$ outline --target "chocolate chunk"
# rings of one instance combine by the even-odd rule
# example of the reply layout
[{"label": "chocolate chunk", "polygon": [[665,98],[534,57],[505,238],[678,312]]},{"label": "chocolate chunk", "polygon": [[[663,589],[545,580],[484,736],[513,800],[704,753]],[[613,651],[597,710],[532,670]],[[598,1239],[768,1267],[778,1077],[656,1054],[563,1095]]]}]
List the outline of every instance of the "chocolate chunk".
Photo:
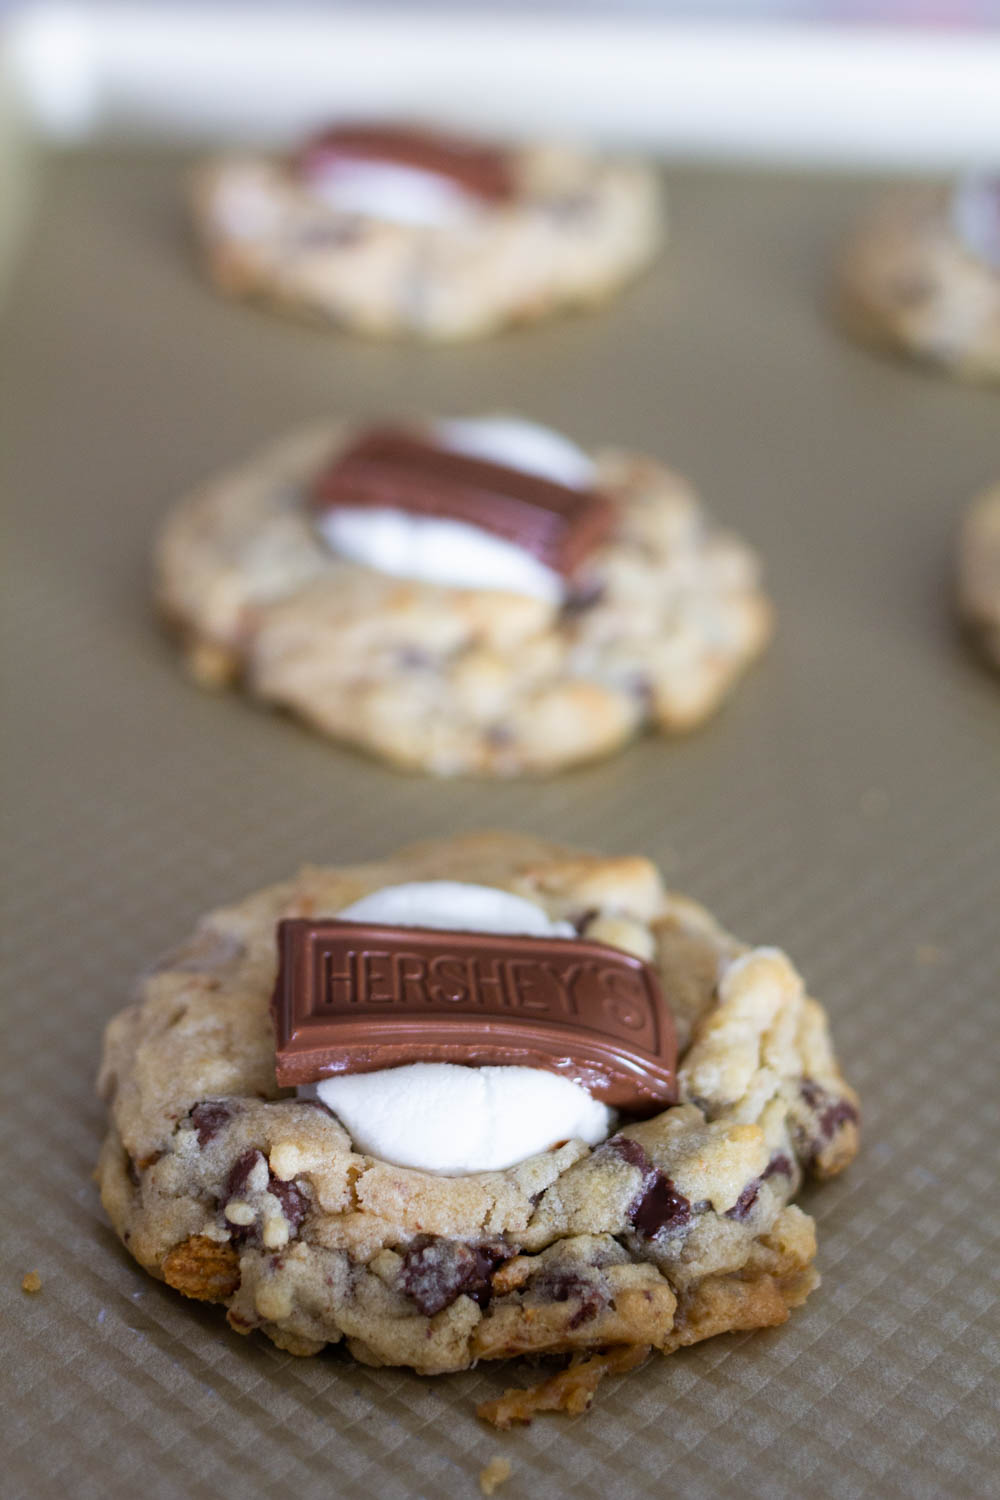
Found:
[{"label": "chocolate chunk", "polygon": [[672,1181],[657,1169],[652,1179],[635,1198],[629,1208],[628,1215],[638,1233],[644,1238],[651,1239],[665,1231],[671,1232],[686,1225],[691,1217],[691,1208],[689,1200],[677,1191]]},{"label": "chocolate chunk", "polygon": [[637,1141],[631,1138],[619,1135],[614,1137],[601,1148],[602,1152],[616,1156],[627,1163],[640,1169],[645,1176],[655,1170],[643,1146]]},{"label": "chocolate chunk", "polygon": [[515,185],[510,154],[494,146],[435,131],[394,123],[345,123],[325,130],[310,139],[298,154],[295,165],[304,177],[321,177],[340,166],[356,166],[365,162],[407,167],[445,178],[469,195],[487,203],[501,203],[514,197]]},{"label": "chocolate chunk", "polygon": [[190,1113],[189,1122],[197,1134],[199,1147],[205,1148],[232,1118],[232,1110],[229,1104],[222,1101],[208,1100],[195,1105]]},{"label": "chocolate chunk", "polygon": [[677,1190],[671,1179],[652,1163],[641,1144],[629,1137],[617,1136],[600,1149],[641,1170],[642,1178],[639,1188],[626,1210],[627,1217],[641,1237],[651,1239],[665,1231],[670,1232],[683,1227],[690,1221],[692,1211],[690,1201]]},{"label": "chocolate chunk", "polygon": [[396,509],[415,515],[459,521],[488,531],[528,551],[548,567],[570,578],[588,555],[607,537],[615,521],[616,507],[608,497],[593,490],[574,489],[535,474],[440,447],[414,433],[392,428],[371,429],[322,471],[312,487],[312,505],[321,511],[337,508]]},{"label": "chocolate chunk", "polygon": [[498,1265],[514,1253],[499,1240],[474,1245],[431,1235],[421,1235],[414,1239],[403,1254],[400,1281],[403,1291],[414,1301],[425,1316],[430,1317],[452,1304],[459,1295],[468,1295],[481,1306],[487,1306],[491,1293],[490,1280]]},{"label": "chocolate chunk", "polygon": [[746,1218],[758,1199],[760,1186],[761,1178],[755,1178],[748,1183],[733,1206],[725,1212],[725,1217],[740,1222]]},{"label": "chocolate chunk", "polygon": [[589,1279],[576,1272],[555,1268],[544,1271],[532,1281],[530,1291],[533,1299],[551,1302],[579,1301],[580,1305],[571,1318],[569,1328],[574,1329],[597,1316],[608,1304],[611,1296],[603,1279]]},{"label": "chocolate chunk", "polygon": [[753,1208],[758,1198],[761,1184],[773,1176],[785,1175],[793,1179],[795,1170],[792,1161],[783,1153],[776,1153],[765,1167],[760,1176],[751,1180],[742,1191],[736,1203],[726,1212],[724,1216],[738,1222],[743,1221]]},{"label": "chocolate chunk", "polygon": [[805,1078],[800,1085],[801,1097],[814,1116],[812,1132],[800,1132],[800,1143],[801,1153],[807,1165],[812,1163],[844,1124],[857,1123],[860,1116],[856,1106],[845,1098],[833,1094],[811,1078]]},{"label": "chocolate chunk", "polygon": [[293,1231],[298,1229],[309,1211],[310,1201],[305,1192],[292,1181],[284,1181],[273,1176],[269,1175],[268,1191],[278,1199],[285,1217]]},{"label": "chocolate chunk", "polygon": [[600,915],[600,908],[595,907],[591,907],[572,918],[573,925],[578,935],[583,935],[590,923]]},{"label": "chocolate chunk", "polygon": [[264,1161],[263,1153],[255,1148],[250,1148],[237,1158],[227,1176],[224,1189],[224,1200],[227,1202],[237,1197],[246,1189],[251,1175],[258,1163]]},{"label": "chocolate chunk", "polygon": [[654,969],[639,959],[603,944],[580,940],[448,932],[300,918],[278,924],[279,970],[272,1005],[276,1031],[276,1078],[280,1085],[304,1083],[339,1074],[362,1073],[421,1061],[535,1066],[573,1079],[600,1099],[636,1114],[652,1114],[675,1099],[675,1035]]},{"label": "chocolate chunk", "polygon": [[597,580],[592,580],[569,591],[560,608],[562,619],[571,619],[589,611],[601,602],[605,595],[605,585]]},{"label": "chocolate chunk", "polygon": [[[294,1182],[277,1179],[268,1167],[266,1191],[276,1197],[293,1236],[308,1214],[311,1204],[308,1194]],[[263,1151],[251,1147],[237,1159],[230,1170],[223,1189],[222,1206],[246,1193],[251,1176],[257,1167],[266,1160]],[[260,1231],[256,1223],[245,1225],[226,1222],[233,1244],[259,1243]]]}]

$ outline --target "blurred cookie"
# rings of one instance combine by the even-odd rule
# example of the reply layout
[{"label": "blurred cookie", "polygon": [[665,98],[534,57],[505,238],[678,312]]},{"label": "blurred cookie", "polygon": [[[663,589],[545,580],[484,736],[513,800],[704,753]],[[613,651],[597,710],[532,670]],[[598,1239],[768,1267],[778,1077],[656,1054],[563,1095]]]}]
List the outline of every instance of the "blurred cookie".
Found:
[{"label": "blurred cookie", "polygon": [[996,485],[976,499],[970,506],[963,520],[959,539],[957,581],[959,608],[963,618],[992,662],[1000,667],[1000,485]]},{"label": "blurred cookie", "polygon": [[225,293],[259,298],[364,334],[448,341],[476,337],[512,323],[535,321],[561,309],[600,302],[640,270],[653,257],[663,237],[663,199],[656,173],[648,166],[544,145],[494,146],[423,130],[389,124],[333,127],[290,155],[245,154],[220,157],[201,168],[194,185],[195,222],[211,278]]},{"label": "blurred cookie", "polygon": [[[645,858],[587,856],[528,837],[492,833],[426,843],[378,863],[339,869],[313,869],[204,918],[187,942],[143,978],[137,1001],[109,1024],[100,1081],[112,1117],[98,1172],[103,1202],[116,1231],[141,1265],[190,1298],[224,1303],[233,1329],[263,1332],[285,1350],[305,1356],[342,1340],[356,1359],[434,1374],[491,1359],[563,1352],[614,1357],[580,1369],[550,1403],[580,1410],[589,1376],[633,1364],[652,1348],[668,1353],[719,1333],[781,1324],[816,1284],[814,1223],[794,1202],[806,1178],[836,1175],[858,1150],[858,1104],[831,1051],[826,1017],[783,952],[741,945],[695,902],[667,891]],[[479,1068],[474,1061],[400,1067],[399,1047],[380,1053],[386,1020],[403,1015],[402,1032],[419,1043],[428,1011],[468,1025],[485,1004],[535,1034],[554,1015],[569,1039],[556,1062]],[[676,1053],[672,1099],[615,1114],[598,1101],[596,1074],[558,1077],[594,1039],[594,1026],[646,1069],[642,1045]],[[353,963],[278,970],[280,933],[343,933]],[[280,1088],[284,986],[290,984],[299,1054],[319,1083]],[[347,1069],[325,1031],[331,1014],[365,1034],[367,1051]],[[420,959],[417,942],[449,944],[474,927],[478,970],[458,958]],[[653,981],[653,990],[610,988],[609,970],[626,963]],[[502,1423],[530,1414],[529,1392],[485,1414]],[[531,1099],[568,1094],[534,1119],[522,1075],[540,1084]],[[425,1068],[421,1109],[396,1081]],[[469,1087],[482,1071],[495,1075],[481,1091]],[[530,956],[541,943],[544,979]]]},{"label": "blurred cookie", "polygon": [[157,547],[157,597],[181,636],[193,674],[208,685],[240,677],[255,696],[293,710],[331,736],[365,748],[399,765],[440,774],[546,771],[608,753],[648,725],[667,731],[687,730],[708,717],[771,633],[771,609],[759,586],[757,558],[742,542],[712,525],[686,482],[649,457],[604,449],[591,456],[555,432],[515,418],[428,422],[379,429],[322,428],[276,444],[187,498],[168,517]]},{"label": "blurred cookie", "polygon": [[838,294],[839,312],[846,328],[861,339],[913,356],[964,380],[1000,380],[1000,176],[975,175],[963,179],[952,192],[915,193],[890,202],[854,237],[839,271]]}]

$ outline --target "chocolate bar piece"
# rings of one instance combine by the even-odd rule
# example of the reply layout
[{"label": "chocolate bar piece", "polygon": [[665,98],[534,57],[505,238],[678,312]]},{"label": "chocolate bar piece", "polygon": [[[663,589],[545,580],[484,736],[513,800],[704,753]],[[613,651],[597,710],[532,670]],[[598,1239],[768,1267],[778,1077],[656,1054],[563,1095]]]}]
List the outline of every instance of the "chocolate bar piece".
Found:
[{"label": "chocolate bar piece", "polygon": [[375,124],[358,123],[335,126],[320,133],[306,143],[297,159],[297,170],[308,176],[341,163],[377,162],[412,168],[446,178],[472,196],[493,204],[508,200],[514,195],[515,185],[508,153],[494,146],[416,127],[389,123]]},{"label": "chocolate bar piece", "polygon": [[479,527],[525,549],[549,567],[568,578],[610,531],[616,514],[613,501],[598,492],[573,489],[540,476],[436,446],[411,433],[390,427],[371,430],[319,475],[311,498],[316,508],[390,508],[414,514],[456,520]]},{"label": "chocolate bar piece", "polygon": [[272,1006],[276,1035],[276,1077],[281,1086],[313,1082],[336,1074],[361,1073],[418,1062],[533,1066],[553,1071],[585,1086],[595,1097],[629,1113],[649,1114],[675,1101],[676,1042],[673,1021],[652,966],[613,947],[581,940],[448,932],[326,920],[288,919],[278,925],[279,968]]}]

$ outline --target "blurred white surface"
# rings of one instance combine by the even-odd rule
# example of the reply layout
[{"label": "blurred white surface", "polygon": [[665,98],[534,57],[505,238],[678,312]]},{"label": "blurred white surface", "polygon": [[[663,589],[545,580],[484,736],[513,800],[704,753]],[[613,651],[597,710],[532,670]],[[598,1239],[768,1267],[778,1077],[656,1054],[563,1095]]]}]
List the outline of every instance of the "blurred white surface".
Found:
[{"label": "blurred white surface", "polygon": [[552,135],[639,146],[681,157],[921,169],[1000,161],[1000,37],[996,32],[845,27],[791,22],[692,21],[632,12],[617,16],[585,10],[566,13],[427,8],[243,6],[37,3],[8,21],[5,49],[31,116],[43,134],[66,142],[121,135],[193,141],[245,139],[284,142],[331,118],[369,116],[417,117],[515,136]]}]

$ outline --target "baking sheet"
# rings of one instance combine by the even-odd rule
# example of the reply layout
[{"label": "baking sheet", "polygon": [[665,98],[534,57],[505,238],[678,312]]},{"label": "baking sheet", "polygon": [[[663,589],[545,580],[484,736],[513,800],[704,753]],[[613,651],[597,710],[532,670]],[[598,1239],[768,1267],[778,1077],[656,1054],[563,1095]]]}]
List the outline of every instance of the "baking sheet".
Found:
[{"label": "baking sheet", "polygon": [[[1000,952],[1000,686],[955,635],[949,593],[952,533],[963,500],[1000,470],[1000,392],[961,388],[842,343],[821,308],[830,253],[879,185],[827,178],[671,172],[675,241],[659,267],[607,310],[454,350],[362,343],[219,300],[194,275],[179,199],[181,156],[123,151],[50,160],[0,336],[0,481],[7,511],[5,985],[2,1316],[9,1335],[2,1370],[10,1451],[0,1486],[9,1497],[269,1497],[475,1496],[478,1471],[498,1452],[514,1466],[501,1495],[722,1497],[985,1496],[996,1493],[996,1006]],[[104,1222],[90,1175],[104,1120],[91,1088],[103,1022],[127,1000],[131,976],[210,908],[311,861],[359,860],[421,836],[495,824],[615,851],[644,850],[743,937],[785,945],[828,1006],[841,1057],[866,1106],[864,1153],[843,1178],[806,1198],[819,1223],[822,1286],[783,1329],[713,1340],[604,1387],[588,1419],[539,1418],[531,1428],[500,1436],[475,1421],[473,1404],[512,1381],[509,1365],[433,1380],[357,1366],[336,1354],[302,1361],[228,1331],[218,1310],[186,1302],[133,1265]],[[291,425],[330,413],[414,409],[519,409],[578,438],[646,447],[693,476],[714,510],[762,548],[780,615],[777,642],[719,718],[688,740],[646,739],[610,762],[540,782],[440,784],[383,769],[233,695],[209,696],[187,682],[147,606],[151,530],[177,493]],[[28,1297],[20,1278],[36,1268],[44,1286]]]}]

